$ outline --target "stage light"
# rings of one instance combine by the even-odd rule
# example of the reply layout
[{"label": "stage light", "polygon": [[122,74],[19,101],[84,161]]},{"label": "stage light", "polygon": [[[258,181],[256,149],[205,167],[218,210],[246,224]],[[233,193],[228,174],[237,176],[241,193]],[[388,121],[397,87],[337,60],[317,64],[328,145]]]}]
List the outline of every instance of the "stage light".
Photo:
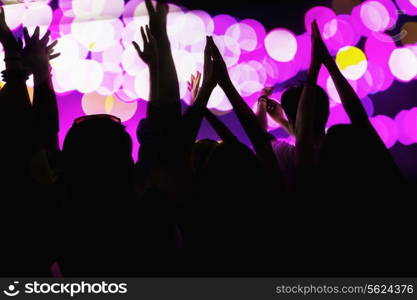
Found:
[{"label": "stage light", "polygon": [[232,67],[229,71],[230,77],[236,87],[243,97],[249,96],[263,89],[265,82],[261,82],[257,70],[247,63],[242,63]]},{"label": "stage light", "polygon": [[[138,55],[133,45],[130,45],[126,47],[126,48],[123,52],[121,58],[121,63],[123,67],[123,68],[129,75],[134,76],[138,74],[144,70],[148,70],[148,67],[142,60]],[[143,49],[143,45],[142,48],[140,49]]]},{"label": "stage light", "polygon": [[237,23],[236,19],[229,15],[221,14],[219,15],[218,15],[213,18],[214,26],[214,34],[219,35],[224,35],[228,28]]},{"label": "stage light", "polygon": [[413,143],[417,143],[417,108],[415,107],[408,111],[408,112],[405,118],[405,122],[406,128],[405,127],[406,132],[410,138],[411,138]]},{"label": "stage light", "polygon": [[273,31],[269,32],[265,39],[265,46],[266,50],[270,57],[279,62],[287,62],[291,61],[295,57],[297,50],[297,40],[295,36],[288,30],[284,29],[274,29]]},{"label": "stage light", "polygon": [[339,68],[345,77],[349,79],[356,80],[362,77],[365,73],[367,69],[367,59],[365,55],[362,50],[356,47],[347,46],[340,49],[337,54],[336,58],[336,62]]},{"label": "stage light", "polygon": [[[206,12],[202,10],[195,10],[191,12],[196,16],[201,20],[202,20],[205,25],[205,31],[206,35],[212,35],[214,32],[214,22],[210,15]],[[171,13],[170,13],[171,15],[173,14]]]},{"label": "stage light", "polygon": [[149,72],[146,68],[139,73],[135,76],[134,85],[135,92],[139,99],[141,99],[147,101],[149,100],[150,85],[149,84],[150,81]]},{"label": "stage light", "polygon": [[376,1],[368,1],[363,3],[361,7],[360,12],[361,19],[364,25],[369,29],[373,31],[379,32],[383,32],[388,27],[389,23],[389,14],[386,8],[380,3]]},{"label": "stage light", "polygon": [[72,24],[71,28],[71,32],[73,36],[76,40],[90,51],[95,52],[100,52],[112,46],[116,43],[116,31],[112,20],[97,20],[85,22],[77,18]]},{"label": "stage light", "polygon": [[111,72],[118,73],[122,72],[120,65],[122,61],[122,55],[124,50],[121,44],[120,43],[116,43],[115,45],[107,49],[102,52],[102,65],[104,70],[107,71]]},{"label": "stage light", "polygon": [[[72,0],[72,10],[74,14],[75,17],[80,20],[88,20],[95,19],[99,18],[99,17],[103,11],[106,3],[106,0],[76,0]],[[114,1],[112,0],[107,0],[108,1]]]},{"label": "stage light", "polygon": [[218,115],[224,114],[226,112],[230,112],[233,108],[223,90],[218,85],[213,91],[210,97],[207,107],[214,113]]},{"label": "stage light", "polygon": [[395,5],[389,0],[369,0],[364,2],[360,5],[355,7],[352,12],[352,24],[357,31],[364,36],[371,36],[377,33],[381,33],[390,28],[394,26],[398,19],[398,11]]},{"label": "stage light", "polygon": [[70,75],[70,79],[76,89],[82,93],[89,93],[94,91],[98,89],[102,82],[104,74],[101,65],[97,62],[93,60],[80,60],[74,66]]},{"label": "stage light", "polygon": [[224,35],[226,37],[225,41],[227,46],[230,41],[237,42],[241,50],[250,52],[256,49],[258,45],[258,39],[256,31],[249,25],[245,23],[240,22],[232,25],[227,29]]},{"label": "stage light", "polygon": [[311,34],[311,31],[312,23],[315,19],[317,21],[320,32],[323,32],[325,24],[332,20],[332,19],[336,18],[336,15],[330,8],[322,6],[318,6],[311,8],[305,15],[304,21],[305,27],[307,33]]},{"label": "stage light", "polygon": [[10,4],[8,5],[4,5],[2,6],[4,10],[6,23],[11,30],[13,30],[20,26],[22,22],[22,20],[26,10],[26,6],[23,4]]},{"label": "stage light", "polygon": [[[180,28],[178,28],[178,39],[182,45],[186,46],[195,44],[201,41],[206,39],[206,26],[203,20],[197,15],[192,11],[191,11],[184,14],[179,17],[180,20],[179,23],[184,25]],[[177,26],[179,25],[177,22]]]},{"label": "stage light", "polygon": [[[415,132],[417,132],[417,122],[417,118],[412,118],[417,115],[410,114],[410,110],[402,110],[396,115],[395,120],[394,118],[398,131],[398,141],[402,144],[406,146],[408,146],[416,142],[417,142],[417,137],[415,140]],[[413,131],[413,129],[416,130],[416,131]],[[408,129],[412,129],[411,131]]]},{"label": "stage light", "polygon": [[235,66],[233,65],[237,64],[241,55],[241,49],[237,41],[227,36],[219,36],[215,35],[214,34],[213,39],[219,49],[219,50],[222,55],[227,66],[228,67]]},{"label": "stage light", "polygon": [[103,114],[108,114],[113,115],[120,118],[122,122],[125,122],[132,118],[136,112],[137,108],[137,102],[130,103],[122,102],[115,95],[104,96],[94,92],[92,93],[88,93],[83,96],[81,104],[83,110],[86,115]]},{"label": "stage light", "polygon": [[407,82],[413,79],[417,76],[417,58],[415,54],[411,50],[407,48],[398,48],[393,51],[390,58],[389,63],[390,70],[397,80],[403,81]]},{"label": "stage light", "polygon": [[351,24],[350,16],[338,16],[331,20],[324,25],[323,33],[322,34],[324,42],[328,46],[329,50],[332,54],[336,54],[339,49],[348,46],[353,46],[357,44],[360,38],[360,37],[355,31]]},{"label": "stage light", "polygon": [[70,35],[66,35],[58,39],[58,42],[54,49],[56,53],[60,53],[61,55],[55,59],[51,61],[51,65],[53,69],[60,70],[66,70],[71,68],[78,60],[82,58],[82,53],[81,48],[77,41]]},{"label": "stage light", "polygon": [[123,81],[124,78],[122,73],[107,72],[103,72],[103,79],[101,85],[98,87],[97,92],[102,95],[104,96],[108,96],[113,94],[119,90],[122,85]]},{"label": "stage light", "polygon": [[28,32],[32,35],[37,25],[39,27],[41,36],[45,34],[52,21],[53,14],[52,10],[49,5],[41,3],[31,3],[27,8],[24,13],[22,20],[22,25],[28,28]]},{"label": "stage light", "polygon": [[303,34],[296,37],[297,41],[297,52],[294,58],[294,60],[297,64],[298,65],[300,70],[305,70],[309,68],[311,57],[311,38],[310,34],[306,33]]},{"label": "stage light", "polygon": [[396,0],[396,2],[400,9],[406,14],[412,16],[417,16],[417,1],[415,0]]},{"label": "stage light", "polygon": [[381,114],[370,119],[371,123],[377,132],[387,148],[390,148],[394,146],[398,139],[398,131],[395,122],[390,118]]},{"label": "stage light", "polygon": [[135,77],[128,74],[124,74],[124,80],[123,78],[122,88],[117,91],[116,94],[118,98],[125,102],[129,102],[128,103],[137,101],[139,97],[136,92],[135,85]]}]

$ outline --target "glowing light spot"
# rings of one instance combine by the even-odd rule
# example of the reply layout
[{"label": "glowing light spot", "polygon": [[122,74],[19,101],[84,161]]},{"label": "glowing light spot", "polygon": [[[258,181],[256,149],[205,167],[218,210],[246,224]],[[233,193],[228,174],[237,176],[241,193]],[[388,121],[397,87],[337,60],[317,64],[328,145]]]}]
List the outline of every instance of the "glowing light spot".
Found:
[{"label": "glowing light spot", "polygon": [[81,44],[91,51],[95,52],[99,52],[104,50],[114,45],[116,42],[115,38],[116,32],[111,20],[100,20],[84,22],[77,19],[71,24],[71,31],[74,38]]},{"label": "glowing light spot", "polygon": [[217,86],[213,91],[208,103],[207,107],[211,110],[214,112],[212,113],[220,114],[226,112],[231,111],[233,108],[229,101],[224,92],[221,88]]},{"label": "glowing light spot", "polygon": [[361,49],[354,47],[348,46],[339,50],[336,57],[336,62],[341,71],[345,77],[349,79],[356,80],[362,77],[365,73],[367,69],[367,59],[365,55]]},{"label": "glowing light spot", "polygon": [[121,62],[124,69],[128,74],[134,76],[138,74],[144,70],[147,70],[147,65],[141,60],[132,44],[130,45],[123,51],[121,58]]},{"label": "glowing light spot", "polygon": [[265,46],[266,50],[270,57],[277,61],[282,62],[287,62],[291,61],[294,57],[297,51],[297,40],[293,34],[289,31],[285,29],[275,29],[268,34],[265,39]]},{"label": "glowing light spot", "polygon": [[402,144],[406,146],[413,144],[415,142],[414,137],[414,133],[409,131],[410,128],[416,127],[415,124],[417,124],[417,117],[414,121],[415,125],[414,123],[413,125],[412,114],[410,114],[408,110],[402,110],[402,111],[398,113],[394,120],[395,120],[396,125],[398,130],[398,141]]},{"label": "glowing light spot", "polygon": [[24,4],[12,4],[8,5],[4,5],[3,8],[5,13],[5,17],[6,23],[11,30],[13,30],[17,28],[22,22],[22,20],[26,10],[26,8]]},{"label": "glowing light spot", "polygon": [[149,74],[148,70],[143,70],[143,71],[136,75],[134,82],[134,88],[138,98],[142,99],[146,101],[149,99],[150,86],[149,85],[150,80],[149,78]]},{"label": "glowing light spot", "polygon": [[394,50],[391,55],[389,62],[389,66],[392,73],[398,80],[403,81],[409,81],[413,79],[417,74],[417,58],[411,50],[407,48],[400,48]]},{"label": "glowing light spot", "polygon": [[203,20],[196,14],[195,15],[192,11],[187,13],[180,16],[183,20],[179,21],[184,25],[180,31],[178,32],[180,43],[184,45],[192,45],[197,43],[202,40],[205,40],[206,36],[206,26]]},{"label": "glowing light spot", "polygon": [[54,49],[58,53],[62,53],[59,57],[51,61],[51,65],[53,69],[61,70],[65,70],[71,68],[81,57],[81,52],[80,47],[76,40],[70,35],[66,35],[58,39],[58,43]]},{"label": "glowing light spot", "polygon": [[373,126],[381,138],[387,148],[391,148],[397,142],[398,136],[398,131],[395,122],[390,118],[386,116],[381,115],[377,115],[379,116],[376,116],[370,120]]},{"label": "glowing light spot", "polygon": [[373,31],[379,32],[384,31],[388,27],[389,21],[389,14],[387,10],[381,3],[374,1],[364,2],[360,10],[360,15],[363,23],[367,28]]},{"label": "glowing light spot", "polygon": [[351,24],[350,16],[339,16],[325,24],[323,32],[323,38],[327,46],[332,54],[336,54],[339,49],[347,46],[351,46],[355,45],[359,41],[360,37],[355,31]]},{"label": "glowing light spot", "polygon": [[72,9],[75,16],[79,19],[93,19],[98,18],[104,9],[106,2],[106,0],[73,0],[72,3]]},{"label": "glowing light spot", "polygon": [[256,31],[252,27],[246,23],[237,23],[229,27],[225,32],[225,36],[231,38],[226,40],[226,45],[229,40],[236,40],[242,50],[247,51],[252,51],[256,49],[258,44],[258,39]]},{"label": "glowing light spot", "polygon": [[314,20],[316,20],[317,21],[320,32],[324,32],[323,31],[325,24],[336,17],[336,15],[330,8],[322,6],[317,6],[312,8],[305,14],[304,25],[305,23],[305,28],[308,33],[311,33],[311,25]]},{"label": "glowing light spot", "polygon": [[75,88],[79,91],[83,93],[89,93],[98,89],[101,84],[103,80],[103,70],[101,66],[98,62],[91,60],[80,60],[74,67],[70,78]]},{"label": "glowing light spot", "polygon": [[32,34],[36,27],[39,26],[41,35],[45,34],[52,21],[52,14],[53,16],[52,10],[49,5],[41,3],[33,3],[28,6],[24,14],[22,21],[22,25],[28,28],[29,33]]}]

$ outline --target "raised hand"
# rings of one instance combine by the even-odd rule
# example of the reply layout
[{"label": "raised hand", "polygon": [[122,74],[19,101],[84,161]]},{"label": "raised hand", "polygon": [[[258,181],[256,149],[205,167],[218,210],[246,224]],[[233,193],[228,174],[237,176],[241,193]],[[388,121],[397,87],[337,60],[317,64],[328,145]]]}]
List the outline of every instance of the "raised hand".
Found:
[{"label": "raised hand", "polygon": [[139,56],[145,63],[149,65],[156,62],[158,58],[157,44],[150,30],[149,26],[146,26],[145,29],[142,26],[140,30],[143,42],[143,50],[141,50],[139,45],[134,41],[132,43],[136,50]]},{"label": "raised hand", "polygon": [[14,37],[11,31],[6,23],[5,17],[5,13],[3,7],[0,7],[0,41],[3,46],[4,50],[5,48],[6,53],[11,51],[15,52],[19,52],[21,50],[21,46],[18,42]]},{"label": "raised hand", "polygon": [[312,62],[314,61],[317,64],[322,64],[320,63],[327,65],[331,60],[332,62],[332,57],[329,52],[323,40],[317,23],[315,19],[312,24],[312,43],[313,47],[312,49],[313,53]]},{"label": "raised hand", "polygon": [[61,53],[54,53],[54,47],[57,45],[58,41],[54,41],[48,46],[50,35],[50,31],[47,31],[44,36],[40,39],[40,30],[37,26],[32,36],[29,35],[27,28],[24,28],[24,34],[25,46],[22,50],[22,59],[24,66],[27,70],[30,73],[47,72],[49,68],[49,61],[53,59],[58,57]]},{"label": "raised hand", "polygon": [[191,103],[189,104],[193,104],[197,98],[200,89],[201,73],[199,72],[197,72],[196,76],[192,75],[191,74],[191,78],[189,82],[187,82],[188,90],[190,92],[191,96]]},{"label": "raised hand", "polygon": [[145,4],[147,8],[149,16],[149,22],[151,31],[154,36],[154,37],[158,38],[162,32],[166,31],[167,20],[167,16],[169,11],[169,7],[167,3],[161,2],[162,1],[157,2],[155,9],[151,0],[145,0]]},{"label": "raised hand", "polygon": [[206,40],[206,44],[204,52],[204,66],[203,79],[202,86],[203,88],[214,89],[214,88],[217,84],[217,82],[218,78],[216,77],[215,70],[215,64],[214,51],[213,47],[214,43],[212,37],[207,37]]},{"label": "raised hand", "polygon": [[216,46],[212,37],[208,37],[208,43],[211,49],[213,62],[213,75],[216,79],[218,83],[222,88],[231,83],[231,81],[228,72],[227,66],[217,46]]}]

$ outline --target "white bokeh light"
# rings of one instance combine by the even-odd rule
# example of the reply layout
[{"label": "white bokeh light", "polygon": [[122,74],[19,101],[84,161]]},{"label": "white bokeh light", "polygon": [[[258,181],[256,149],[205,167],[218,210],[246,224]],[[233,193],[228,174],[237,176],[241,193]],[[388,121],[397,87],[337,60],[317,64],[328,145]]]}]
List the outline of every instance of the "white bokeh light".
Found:
[{"label": "white bokeh light", "polygon": [[270,57],[277,61],[282,62],[287,62],[291,61],[294,57],[297,51],[297,41],[295,36],[289,31],[285,29],[275,29],[268,34],[265,39],[265,47]]},{"label": "white bokeh light", "polygon": [[101,84],[103,80],[103,76],[104,76],[102,67],[99,63],[93,60],[79,60],[72,70],[71,76],[70,77],[75,89],[83,93],[89,93],[94,91],[98,89]]},{"label": "white bokeh light", "polygon": [[390,57],[389,62],[389,66],[392,73],[398,80],[405,81],[409,81],[413,79],[413,78],[417,76],[417,58],[411,50],[407,48],[398,48],[393,51]]},{"label": "white bokeh light", "polygon": [[49,5],[41,3],[31,3],[24,12],[22,20],[22,25],[27,27],[29,33],[32,34],[37,26],[39,26],[41,35],[45,34],[52,21],[52,17],[53,13]]}]

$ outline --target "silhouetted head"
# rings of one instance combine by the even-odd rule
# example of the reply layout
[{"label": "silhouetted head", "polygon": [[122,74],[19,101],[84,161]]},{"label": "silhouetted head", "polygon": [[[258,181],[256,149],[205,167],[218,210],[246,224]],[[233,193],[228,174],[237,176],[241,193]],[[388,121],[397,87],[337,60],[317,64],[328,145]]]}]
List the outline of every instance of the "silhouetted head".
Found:
[{"label": "silhouetted head", "polygon": [[204,180],[205,192],[208,195],[223,195],[215,198],[223,199],[228,199],[228,203],[223,203],[222,205],[227,204],[231,205],[236,202],[243,203],[245,199],[252,201],[254,196],[259,189],[259,185],[263,183],[262,179],[264,174],[259,162],[252,150],[245,145],[240,143],[232,143],[222,142],[217,145],[211,153],[207,160],[204,170],[202,172]]},{"label": "silhouetted head", "polygon": [[[291,127],[294,129],[295,125],[298,107],[304,86],[295,86],[287,89],[282,95],[281,99],[281,103],[283,110],[284,110]],[[320,86],[316,86],[316,95],[315,118],[315,123],[314,127],[316,134],[323,134],[325,129],[326,124],[329,116],[329,101],[328,96],[324,90]]]},{"label": "silhouetted head", "polygon": [[79,118],[75,121],[65,138],[63,149],[65,177],[70,184],[81,187],[91,186],[93,189],[100,184],[105,192],[105,189],[109,191],[114,187],[125,181],[129,181],[131,177],[133,166],[133,162],[131,153],[132,149],[132,142],[130,137],[118,118],[108,115],[96,115]]},{"label": "silhouetted head", "polygon": [[195,142],[192,153],[191,154],[191,167],[194,172],[194,173],[198,173],[207,166],[207,164],[211,155],[215,150],[220,143],[214,140],[208,139],[203,139],[196,142]]}]

